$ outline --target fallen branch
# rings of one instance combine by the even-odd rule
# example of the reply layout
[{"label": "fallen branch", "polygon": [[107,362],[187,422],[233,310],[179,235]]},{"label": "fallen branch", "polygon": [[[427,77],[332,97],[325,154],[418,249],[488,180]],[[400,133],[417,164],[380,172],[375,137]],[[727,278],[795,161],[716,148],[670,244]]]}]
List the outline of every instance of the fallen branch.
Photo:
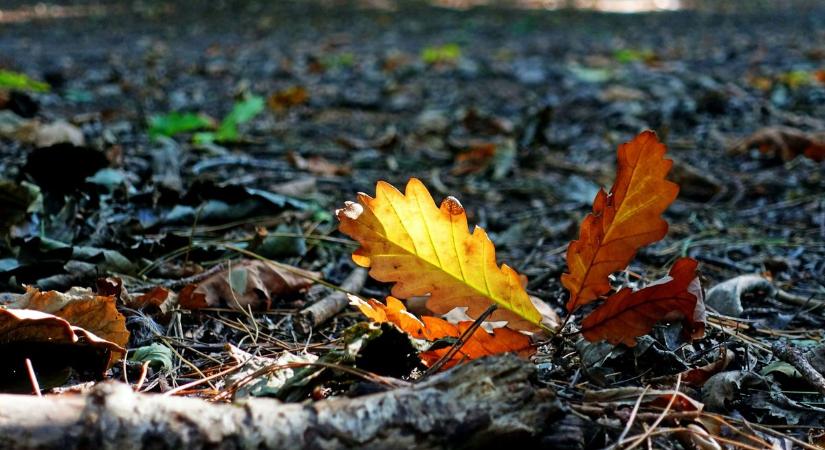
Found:
[{"label": "fallen branch", "polygon": [[357,268],[349,274],[340,287],[342,289],[334,291],[325,297],[309,306],[301,311],[301,325],[305,332],[307,332],[325,322],[345,309],[349,302],[346,295],[348,293],[357,293],[362,289],[367,277],[367,270],[362,268]]},{"label": "fallen branch", "polygon": [[781,360],[786,362],[795,368],[801,375],[805,379],[821,393],[825,395],[825,377],[814,368],[803,353],[786,341],[777,341],[773,343],[772,350],[773,354]]},{"label": "fallen branch", "polygon": [[87,395],[38,397],[17,395],[0,395],[0,449],[74,449],[89,448],[112,449],[282,448],[299,449],[365,448],[378,449],[413,448],[462,448],[495,447],[496,443],[532,447],[561,438],[552,430],[554,421],[563,417],[563,408],[551,391],[534,387],[529,380],[535,373],[535,367],[512,355],[476,360],[412,386],[356,398],[339,398],[304,404],[286,404],[270,399],[252,399],[240,404],[216,404],[197,399],[134,393],[126,384],[101,383]]}]

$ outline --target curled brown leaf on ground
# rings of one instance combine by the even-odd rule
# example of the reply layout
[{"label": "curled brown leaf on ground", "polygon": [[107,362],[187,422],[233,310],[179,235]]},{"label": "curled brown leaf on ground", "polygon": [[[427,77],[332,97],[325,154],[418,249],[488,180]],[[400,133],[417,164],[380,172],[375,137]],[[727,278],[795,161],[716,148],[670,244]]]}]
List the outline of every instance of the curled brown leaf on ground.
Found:
[{"label": "curled brown leaf on ground", "polygon": [[198,283],[186,286],[179,294],[179,303],[182,308],[194,309],[225,305],[234,309],[245,310],[249,308],[256,310],[266,310],[271,306],[272,300],[281,296],[293,295],[310,286],[321,274],[289,266],[260,260],[247,259],[228,263],[225,269],[210,276]]},{"label": "curled brown leaf on ground", "polygon": [[116,302],[114,296],[98,296],[89,289],[75,287],[64,293],[53,291],[41,291],[37,288],[29,287],[25,293],[6,305],[10,309],[22,309],[33,310],[51,314],[65,320],[73,326],[78,327],[103,339],[110,341],[120,347],[125,347],[129,339],[129,333],[126,328],[125,317],[117,311]]},{"label": "curled brown leaf on ground", "polygon": [[773,126],[759,129],[732,148],[733,152],[740,153],[752,148],[756,148],[762,153],[776,156],[784,161],[789,161],[801,155],[817,162],[825,161],[825,131],[817,131],[811,132],[785,126]]},{"label": "curled brown leaf on ground", "polygon": [[33,309],[0,308],[0,357],[3,361],[0,367],[0,392],[32,392],[32,380],[26,369],[27,365],[31,367],[40,389],[63,385],[73,374],[81,380],[102,380],[105,370],[125,354],[125,341],[120,345],[73,324],[67,317],[91,326],[96,319],[106,323],[101,329],[106,333],[111,331],[111,321],[87,302],[68,304],[56,312],[64,314],[66,318]]}]

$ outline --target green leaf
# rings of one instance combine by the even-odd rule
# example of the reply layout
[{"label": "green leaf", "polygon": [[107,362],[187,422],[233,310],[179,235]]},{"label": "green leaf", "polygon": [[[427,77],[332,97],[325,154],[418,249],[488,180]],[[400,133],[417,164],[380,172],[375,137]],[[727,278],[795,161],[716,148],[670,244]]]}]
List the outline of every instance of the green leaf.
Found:
[{"label": "green leaf", "polygon": [[47,83],[33,79],[24,74],[16,72],[4,70],[0,70],[0,89],[11,89],[24,90],[38,92],[48,92],[51,86]]},{"label": "green leaf", "polygon": [[614,58],[619,62],[625,64],[633,62],[649,60],[655,56],[653,52],[647,49],[643,50],[639,50],[630,48],[626,48],[624,49],[620,49],[614,52]]},{"label": "green leaf", "polygon": [[158,115],[152,116],[149,120],[149,134],[153,139],[162,136],[173,136],[180,133],[189,132],[210,127],[212,125],[212,121],[209,117],[202,114],[173,112],[163,115]]},{"label": "green leaf", "polygon": [[154,369],[160,368],[164,371],[171,371],[173,367],[172,356],[172,350],[161,344],[154,343],[150,345],[138,348],[132,354],[129,359],[141,363],[148,361],[150,366]]},{"label": "green leaf", "polygon": [[[221,142],[230,141],[236,141],[239,137],[238,126],[249,121],[263,111],[265,107],[265,101],[263,97],[257,96],[252,96],[244,100],[235,104],[231,112],[223,120],[214,136],[214,140]],[[209,138],[205,135],[204,138]]]},{"label": "green leaf", "polygon": [[444,45],[427,47],[422,51],[421,56],[422,61],[428,64],[445,63],[453,63],[461,57],[461,50],[459,45],[454,43]]},{"label": "green leaf", "polygon": [[792,378],[801,378],[801,375],[793,366],[786,362],[782,361],[774,361],[763,368],[760,372],[761,375],[767,375],[773,373],[781,373],[786,376]]}]

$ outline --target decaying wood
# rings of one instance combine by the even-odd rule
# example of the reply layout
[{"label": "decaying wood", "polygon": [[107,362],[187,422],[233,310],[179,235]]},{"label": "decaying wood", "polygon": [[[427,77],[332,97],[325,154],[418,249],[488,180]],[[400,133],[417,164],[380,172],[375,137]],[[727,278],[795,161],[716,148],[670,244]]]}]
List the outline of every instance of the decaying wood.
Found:
[{"label": "decaying wood", "polygon": [[349,303],[345,292],[357,293],[361,290],[366,280],[368,272],[363,268],[355,268],[343,282],[341,286],[342,291],[334,291],[325,297],[309,306],[301,311],[301,325],[307,333],[311,328],[316,327],[328,320],[343,310]]},{"label": "decaying wood", "polygon": [[773,342],[772,351],[775,356],[791,365],[813,386],[822,394],[825,395],[825,377],[814,368],[811,363],[801,351],[785,340]]},{"label": "decaying wood", "polygon": [[307,404],[286,404],[270,399],[252,399],[240,404],[216,404],[197,399],[135,393],[125,384],[103,383],[87,395],[42,397],[0,394],[0,449],[176,449],[187,448],[234,449],[238,448],[307,449],[367,448],[374,449],[423,448],[492,448],[505,444],[534,446],[553,441],[555,421],[563,416],[563,408],[551,390],[535,388],[531,383],[535,366],[513,356],[498,356],[474,361],[410,387],[354,398],[336,398]]}]

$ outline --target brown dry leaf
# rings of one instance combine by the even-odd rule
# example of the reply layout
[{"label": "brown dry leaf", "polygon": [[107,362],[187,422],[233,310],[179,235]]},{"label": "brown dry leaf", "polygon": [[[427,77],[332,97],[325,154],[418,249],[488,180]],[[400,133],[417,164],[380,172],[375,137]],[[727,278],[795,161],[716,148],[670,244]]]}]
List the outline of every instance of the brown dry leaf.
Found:
[{"label": "brown dry leaf", "polygon": [[359,203],[347,202],[344,208],[335,212],[340,221],[339,230],[359,242],[361,246],[353,253],[353,260],[362,267],[370,267],[370,275],[381,282],[393,282],[392,295],[401,298],[429,295],[427,307],[437,314],[444,314],[457,307],[467,307],[467,314],[473,318],[479,317],[493,302],[500,307],[490,316],[490,321],[507,321],[510,329],[536,331],[550,328],[524,289],[519,275],[507,265],[497,266],[494,246],[483,229],[476,227],[471,235],[469,231],[465,211],[457,199],[448,196],[438,208],[421,180],[411,178],[403,194],[383,180],[377,184],[375,199],[361,192],[358,197]]},{"label": "brown dry leaf", "polygon": [[458,154],[455,158],[454,164],[451,170],[452,174],[458,176],[470,174],[479,173],[483,171],[489,167],[496,153],[496,145],[493,143],[478,143],[471,146],[468,150]]},{"label": "brown dry leaf", "polygon": [[125,349],[82,328],[74,326],[64,319],[44,312],[26,309],[10,309],[0,308],[0,351],[3,363],[0,367],[0,391],[9,392],[32,392],[26,369],[26,360],[30,361],[42,390],[63,385],[73,373],[81,380],[97,380],[102,379],[106,370],[125,353]]},{"label": "brown dry leaf", "polygon": [[116,302],[114,296],[97,296],[90,289],[74,287],[65,293],[50,291],[43,292],[38,289],[29,287],[26,292],[6,306],[11,309],[22,309],[35,310],[54,315],[65,320],[73,326],[78,327],[101,338],[111,342],[120,347],[124,347],[128,344],[129,334],[125,322],[125,317],[117,311]]},{"label": "brown dry leaf", "polygon": [[[351,295],[349,297],[351,304],[357,307],[365,316],[378,323],[390,322],[414,338],[432,341],[448,338],[458,338],[474,323],[471,321],[452,324],[438,317],[424,316],[420,320],[408,312],[401,301],[391,296],[387,297],[385,305],[375,299],[363,300]],[[493,354],[514,352],[525,358],[535,353],[536,349],[527,335],[505,328],[499,328],[490,333],[479,327],[470,337],[461,348],[442,368],[442,371],[464,360],[470,360]],[[427,366],[431,366],[439,360],[451,349],[447,347],[422,352],[420,356]]]},{"label": "brown dry leaf", "polygon": [[177,303],[177,295],[173,292],[166,288],[161,286],[157,286],[144,293],[131,296],[128,305],[132,308],[136,309],[153,308],[157,308],[160,312],[165,313],[174,307]]},{"label": "brown dry leaf", "polygon": [[306,158],[295,152],[290,151],[287,156],[289,160],[297,169],[304,170],[317,175],[327,176],[342,175],[346,175],[351,172],[351,168],[347,165],[342,165],[333,163],[320,156],[311,156]]},{"label": "brown dry leaf", "polygon": [[227,268],[209,277],[197,284],[185,287],[179,294],[179,305],[184,308],[193,309],[219,306],[223,303],[235,309],[246,310],[250,307],[254,310],[265,310],[269,308],[273,297],[293,294],[310,286],[314,279],[321,277],[319,273],[283,265],[277,265],[265,261],[248,259],[237,262],[231,262]]},{"label": "brown dry leaf", "polygon": [[623,343],[628,346],[635,346],[636,338],[649,332],[656,323],[662,320],[681,320],[688,335],[693,338],[701,337],[704,332],[704,309],[702,293],[696,271],[698,263],[690,258],[681,258],[672,266],[669,276],[635,292],[624,288],[612,296],[582,320],[581,333],[589,341],[605,340],[613,344]]},{"label": "brown dry leaf", "polygon": [[761,128],[733,148],[733,152],[741,153],[751,148],[758,148],[761,153],[777,156],[784,161],[791,160],[802,154],[815,162],[825,161],[825,131],[813,132],[807,132],[794,128],[783,126]]},{"label": "brown dry leaf", "polygon": [[659,240],[665,236],[669,225],[660,216],[678,195],[679,186],[665,179],[672,165],[672,161],[664,158],[666,147],[658,141],[654,131],[644,131],[630,142],[620,145],[618,151],[618,163],[616,180],[608,195],[602,188],[594,200],[592,213],[585,218],[581,225],[579,239],[570,243],[567,253],[568,272],[562,275],[561,282],[570,293],[567,309],[571,312],[609,292],[610,288],[608,276],[612,273],[626,268],[640,247]]},{"label": "brown dry leaf", "polygon": [[735,359],[735,354],[724,347],[720,347],[719,352],[720,350],[719,358],[703,366],[687,370],[682,373],[682,381],[687,384],[694,386],[701,386],[712,376],[726,369],[729,364]]},{"label": "brown dry leaf", "polygon": [[270,95],[267,100],[267,104],[273,111],[281,112],[292,107],[304,104],[309,100],[309,93],[303,86],[292,86],[276,92]]}]

